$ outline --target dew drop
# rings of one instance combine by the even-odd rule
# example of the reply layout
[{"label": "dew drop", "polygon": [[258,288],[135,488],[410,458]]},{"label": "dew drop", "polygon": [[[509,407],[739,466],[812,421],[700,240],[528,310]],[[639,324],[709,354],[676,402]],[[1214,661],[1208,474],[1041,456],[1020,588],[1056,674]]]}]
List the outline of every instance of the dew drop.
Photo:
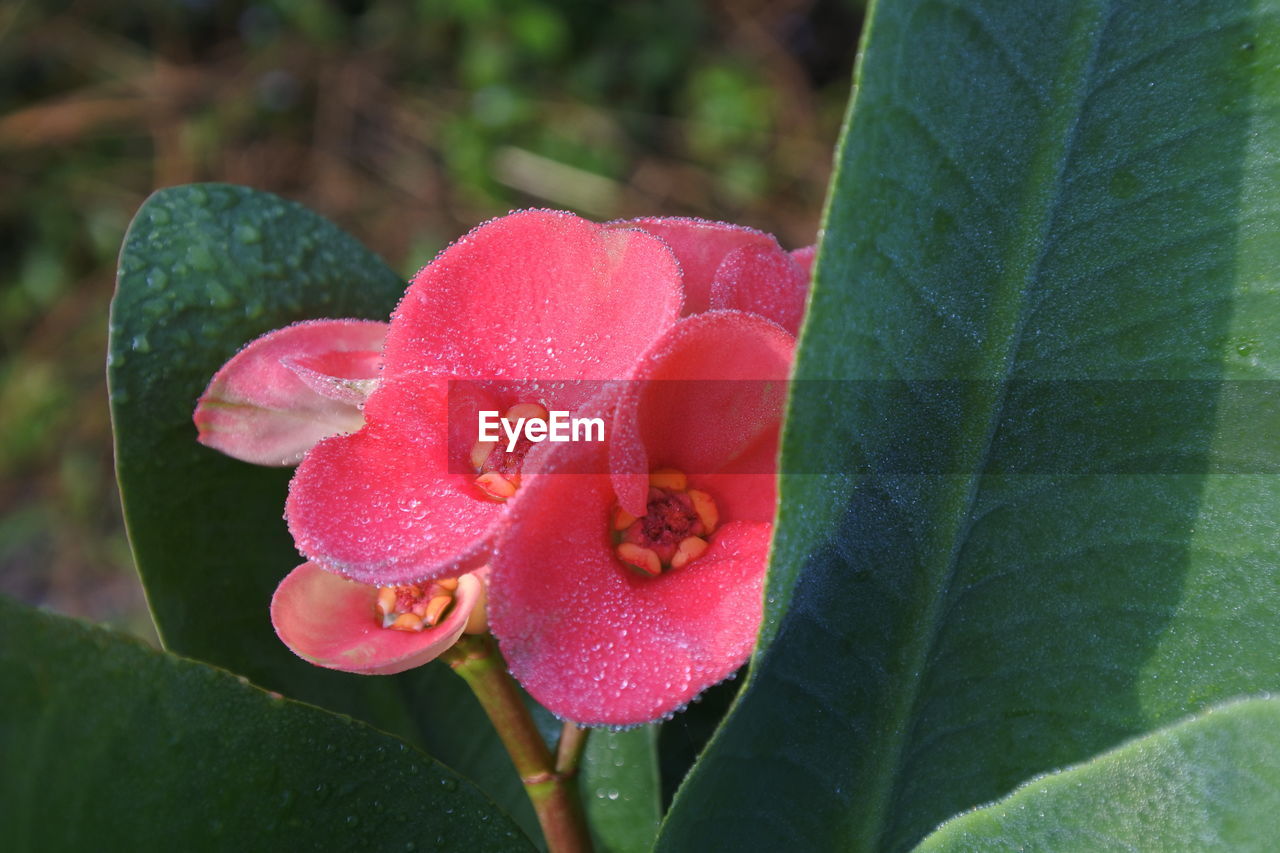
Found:
[{"label": "dew drop", "polygon": [[186,255],[186,260],[194,269],[207,272],[216,270],[218,266],[217,262],[207,245],[200,243],[196,243],[188,248]]},{"label": "dew drop", "polygon": [[235,303],[235,299],[231,292],[224,286],[217,282],[212,282],[208,288],[210,304],[216,307],[223,308],[231,307]]}]

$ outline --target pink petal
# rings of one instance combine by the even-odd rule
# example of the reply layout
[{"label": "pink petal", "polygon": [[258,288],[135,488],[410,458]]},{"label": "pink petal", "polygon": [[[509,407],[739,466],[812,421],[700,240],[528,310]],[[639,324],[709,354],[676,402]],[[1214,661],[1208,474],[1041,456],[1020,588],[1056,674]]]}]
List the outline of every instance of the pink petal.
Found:
[{"label": "pink petal", "polygon": [[[363,422],[361,412],[351,398],[340,399],[319,389],[339,383],[349,374],[362,379],[373,374],[387,329],[387,324],[360,320],[321,320],[296,324],[267,334],[251,342],[216,373],[193,414],[201,443],[244,461],[267,465],[294,465],[310,447],[327,436],[359,429]],[[294,365],[309,365],[310,376],[300,376]]]},{"label": "pink petal", "polygon": [[319,395],[360,408],[378,384],[382,362],[382,350],[364,350],[360,351],[334,351],[313,355],[282,358],[282,363]]},{"label": "pink petal", "polygon": [[789,253],[793,261],[799,266],[805,277],[806,281],[812,281],[813,266],[818,246],[816,244],[794,250]]},{"label": "pink petal", "polygon": [[392,375],[427,373],[465,378],[554,379],[617,379],[626,375],[637,356],[678,317],[682,297],[679,268],[669,249],[660,241],[640,231],[607,228],[563,212],[534,210],[517,212],[482,225],[460,239],[417,275],[393,317],[386,348],[386,371]]},{"label": "pink petal", "polygon": [[624,221],[614,223],[615,227],[639,228],[664,240],[675,254],[683,273],[684,297],[684,315],[701,313],[712,307],[712,283],[722,262],[730,253],[745,247],[754,247],[764,250],[782,251],[774,237],[758,230],[726,223],[683,217],[660,218],[655,217]]},{"label": "pink petal", "polygon": [[689,475],[690,487],[702,490],[713,496],[722,518],[749,522],[773,522],[777,501],[777,476],[775,472],[778,449],[778,435],[774,432],[762,437],[755,447],[726,470],[717,473]]},{"label": "pink petal", "polygon": [[[475,486],[466,459],[475,440],[476,411],[482,399],[500,411],[514,403],[542,399],[541,393],[498,392],[475,386],[445,398],[449,379],[514,380],[529,389],[540,380],[554,380],[563,388],[550,407],[574,410],[600,392],[598,384],[572,380],[624,378],[650,343],[676,320],[681,298],[678,265],[664,243],[642,232],[605,228],[565,213],[526,210],[485,224],[454,244],[418,274],[392,320],[379,387],[364,404],[365,428],[356,434],[324,441],[310,452],[293,481],[285,513],[300,552],[323,567],[363,582],[386,584],[412,582],[468,570],[484,562],[509,504],[492,503]],[[550,452],[544,444],[526,457],[526,471]]]},{"label": "pink petal", "polygon": [[453,645],[464,630],[473,611],[483,598],[484,586],[481,579],[471,573],[460,576],[453,607],[438,625],[417,633],[382,628],[376,612],[377,588],[343,579],[309,562],[294,569],[278,586],[271,603],[271,618],[279,638],[298,656],[318,666],[360,674],[393,674],[425,664]]},{"label": "pink petal", "polygon": [[794,349],[793,336],[758,315],[732,311],[714,311],[684,319],[658,341],[639,366],[617,413],[611,445],[611,471],[622,506],[635,515],[643,514],[646,502],[648,471],[670,466],[690,474],[706,475],[732,469],[743,474],[767,475],[770,480],[775,471],[774,456]]},{"label": "pink petal", "polygon": [[787,253],[776,247],[746,246],[729,253],[718,267],[711,289],[710,301],[712,309],[735,309],[757,313],[779,324],[793,335],[797,333],[804,313],[809,277],[805,270]]},{"label": "pink petal", "polygon": [[448,400],[445,380],[419,376],[386,381],[367,403],[368,424],[357,433],[325,439],[308,453],[294,476],[286,504],[286,517],[296,545],[303,555],[329,569],[361,582],[383,585],[406,583],[468,571],[484,563],[491,538],[503,520],[506,505],[486,500],[473,484],[475,475],[450,458]]},{"label": "pink petal", "polygon": [[748,657],[762,616],[762,586],[770,529],[768,523],[730,522],[717,531],[707,554],[688,566],[649,579],[623,566],[612,553],[607,530],[614,495],[606,476],[544,474],[526,488],[538,492],[513,508],[509,527],[501,540],[493,567],[489,620],[513,674],[534,697],[556,715],[591,725],[633,725],[674,713],[705,688],[731,675]]}]

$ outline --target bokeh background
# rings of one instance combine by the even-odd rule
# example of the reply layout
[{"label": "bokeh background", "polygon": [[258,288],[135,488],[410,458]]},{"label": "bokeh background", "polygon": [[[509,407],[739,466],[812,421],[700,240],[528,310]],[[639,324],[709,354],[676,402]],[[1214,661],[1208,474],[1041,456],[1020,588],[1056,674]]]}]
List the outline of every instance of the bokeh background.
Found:
[{"label": "bokeh background", "polygon": [[723,219],[772,231],[790,249],[814,242],[849,84],[864,0],[407,0],[403,2],[152,0],[8,1],[0,5],[0,591],[25,601],[153,637],[127,547],[115,489],[104,375],[107,317],[117,253],[132,213],[155,188],[194,181],[228,181],[275,192],[308,205],[344,226],[408,276],[454,238],[485,219],[528,205],[570,209],[597,220],[659,214]]}]

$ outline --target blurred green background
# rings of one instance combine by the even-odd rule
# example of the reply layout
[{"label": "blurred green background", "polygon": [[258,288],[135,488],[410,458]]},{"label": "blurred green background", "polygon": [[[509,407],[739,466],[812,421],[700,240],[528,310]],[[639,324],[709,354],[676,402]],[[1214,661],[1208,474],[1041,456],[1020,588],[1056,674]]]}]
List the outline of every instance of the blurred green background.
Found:
[{"label": "blurred green background", "polygon": [[114,486],[104,375],[107,317],[118,248],[133,212],[153,188],[195,181],[229,181],[272,191],[306,204],[346,227],[408,276],[451,240],[485,219],[525,206],[564,207],[598,220],[660,214],[729,220],[774,232],[788,249],[814,242],[862,16],[863,0],[668,0],[605,3],[582,0],[427,0],[382,3],[327,0],[225,3],[208,0],[10,2],[0,5],[0,556],[0,591],[28,602],[151,636],[143,597],[132,568]]}]

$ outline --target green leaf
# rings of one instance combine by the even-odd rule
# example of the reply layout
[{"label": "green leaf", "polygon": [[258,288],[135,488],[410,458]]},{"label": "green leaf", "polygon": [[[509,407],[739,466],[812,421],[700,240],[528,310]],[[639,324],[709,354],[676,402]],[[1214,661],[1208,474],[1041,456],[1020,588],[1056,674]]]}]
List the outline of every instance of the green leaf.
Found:
[{"label": "green leaf", "polygon": [[658,756],[664,812],[671,802],[679,786],[725,717],[743,683],[738,676],[745,673],[745,667],[732,678],[711,687],[698,696],[696,700],[669,720],[662,723],[658,740]]},{"label": "green leaf", "polygon": [[[612,731],[601,727],[590,731],[580,762],[577,783],[581,801],[595,847],[601,853],[627,853],[651,850],[662,812],[662,791],[658,768],[658,724],[653,724],[622,731]],[[543,739],[554,754],[565,724],[521,690],[526,705]]]},{"label": "green leaf", "polygon": [[658,725],[653,724],[617,732],[597,728],[590,733],[580,768],[580,786],[584,807],[597,849],[603,853],[639,853],[651,850],[661,814],[661,793],[657,755]]},{"label": "green leaf", "polygon": [[1051,851],[1055,853],[1156,850],[1166,853],[1220,851],[1273,851],[1280,826],[1280,699],[1254,699],[1224,705],[1136,740],[1081,765],[1026,783],[1005,799],[947,822],[915,849],[921,853],[952,851]]},{"label": "green leaf", "polygon": [[269,194],[227,185],[196,185],[160,190],[142,206],[130,227],[121,255],[117,293],[112,306],[109,381],[118,473],[131,546],[165,648],[239,672],[266,688],[360,718],[419,745],[480,784],[537,839],[537,823],[508,757],[467,687],[438,663],[395,677],[364,677],[323,670],[299,660],[274,636],[267,608],[277,582],[301,561],[281,518],[291,470],[262,468],[233,460],[198,444],[191,418],[195,403],[215,371],[244,344],[263,333],[299,320],[323,317],[386,319],[404,290],[404,281],[353,238],[307,209]]},{"label": "green leaf", "polygon": [[726,722],[674,800],[659,847],[902,850],[957,812],[997,798],[1030,776],[1073,763],[1231,696],[1280,688],[1280,489],[1274,380],[1280,375],[1280,108],[1280,5],[1272,0],[1174,4],[1160,0],[1055,0],[1028,7],[991,0],[904,0],[874,6],[866,31],[851,118],[840,151],[784,438],[782,498],[767,590],[766,618],[748,680]]},{"label": "green leaf", "polygon": [[[595,847],[601,853],[626,853],[651,850],[662,811],[662,790],[658,772],[657,723],[622,731],[613,731],[601,728],[591,730],[579,764],[577,787]],[[525,703],[540,733],[550,749],[555,752],[565,724],[521,690]]]},{"label": "green leaf", "polygon": [[357,722],[265,692],[224,671],[149,649],[141,643],[0,599],[0,799],[0,825],[9,851],[160,850],[178,845],[185,850],[440,849],[508,851],[531,848],[511,820],[467,781],[400,741]]}]

